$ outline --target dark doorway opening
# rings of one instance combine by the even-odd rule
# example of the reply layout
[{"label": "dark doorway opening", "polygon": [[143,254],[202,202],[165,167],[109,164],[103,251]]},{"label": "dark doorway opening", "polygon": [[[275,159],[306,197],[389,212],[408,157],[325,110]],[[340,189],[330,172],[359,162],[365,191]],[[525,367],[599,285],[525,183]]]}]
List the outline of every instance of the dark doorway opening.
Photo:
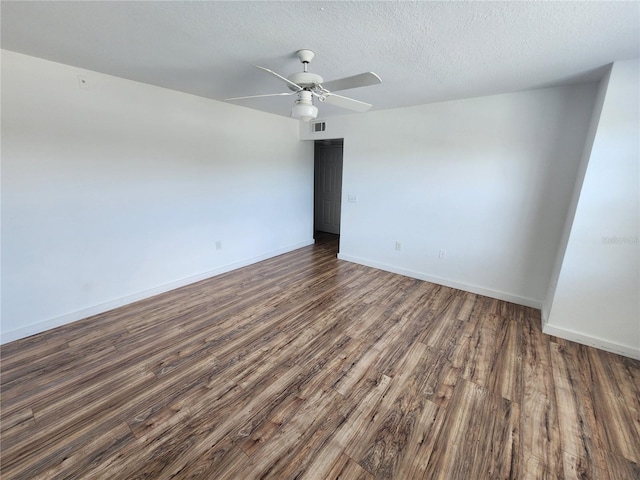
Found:
[{"label": "dark doorway opening", "polygon": [[343,150],[343,139],[332,139],[328,140],[315,140],[314,151],[314,238],[316,242],[336,240],[340,234],[342,190]]}]

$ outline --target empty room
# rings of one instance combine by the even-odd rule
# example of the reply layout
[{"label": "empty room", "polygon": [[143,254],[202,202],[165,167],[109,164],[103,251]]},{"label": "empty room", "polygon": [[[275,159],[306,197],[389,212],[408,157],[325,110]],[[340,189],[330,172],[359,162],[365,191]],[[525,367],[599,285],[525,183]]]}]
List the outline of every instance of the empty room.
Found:
[{"label": "empty room", "polygon": [[2,1],[1,6],[1,159],[0,476],[4,479],[361,479],[428,480],[565,479],[639,480],[640,476],[640,1],[389,2],[373,1]]}]

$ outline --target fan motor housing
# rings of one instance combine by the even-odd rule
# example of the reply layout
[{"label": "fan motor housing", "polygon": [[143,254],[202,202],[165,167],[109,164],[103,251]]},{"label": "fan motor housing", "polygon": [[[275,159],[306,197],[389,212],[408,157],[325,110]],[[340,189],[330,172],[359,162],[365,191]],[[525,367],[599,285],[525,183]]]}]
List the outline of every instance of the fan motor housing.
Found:
[{"label": "fan motor housing", "polygon": [[[321,84],[323,81],[322,77],[316,74],[311,73],[307,72],[299,72],[291,74],[288,78],[288,80],[304,88],[312,88],[317,85]],[[297,89],[291,85],[288,85],[290,89],[295,91]]]}]

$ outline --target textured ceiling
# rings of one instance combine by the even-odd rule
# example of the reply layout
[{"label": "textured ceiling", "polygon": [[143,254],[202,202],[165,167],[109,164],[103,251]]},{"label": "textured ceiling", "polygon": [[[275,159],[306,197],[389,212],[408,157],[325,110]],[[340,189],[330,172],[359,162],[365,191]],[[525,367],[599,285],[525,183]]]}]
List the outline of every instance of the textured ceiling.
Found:
[{"label": "textured ceiling", "polygon": [[[356,99],[374,104],[374,109],[385,109],[599,79],[607,63],[640,56],[640,1],[537,2],[243,2],[183,1],[101,2],[97,1],[53,2],[1,2],[1,42],[4,49],[219,100],[237,96],[288,91],[282,81],[250,65],[259,64],[285,75],[302,70],[294,51],[307,47],[317,53],[308,70],[329,80],[372,70],[382,78],[383,84],[341,92]],[[294,97],[276,97],[233,102],[239,105],[288,116]],[[319,118],[348,112],[331,105],[321,104]]]}]

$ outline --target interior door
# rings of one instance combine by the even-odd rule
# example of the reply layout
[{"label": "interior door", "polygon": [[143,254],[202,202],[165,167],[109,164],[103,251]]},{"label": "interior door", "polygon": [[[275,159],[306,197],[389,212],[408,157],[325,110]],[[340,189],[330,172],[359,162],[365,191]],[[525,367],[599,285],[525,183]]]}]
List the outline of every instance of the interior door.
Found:
[{"label": "interior door", "polygon": [[315,230],[336,234],[340,234],[340,223],[342,188],[343,140],[335,140],[331,141],[315,141],[315,201],[314,216]]}]

